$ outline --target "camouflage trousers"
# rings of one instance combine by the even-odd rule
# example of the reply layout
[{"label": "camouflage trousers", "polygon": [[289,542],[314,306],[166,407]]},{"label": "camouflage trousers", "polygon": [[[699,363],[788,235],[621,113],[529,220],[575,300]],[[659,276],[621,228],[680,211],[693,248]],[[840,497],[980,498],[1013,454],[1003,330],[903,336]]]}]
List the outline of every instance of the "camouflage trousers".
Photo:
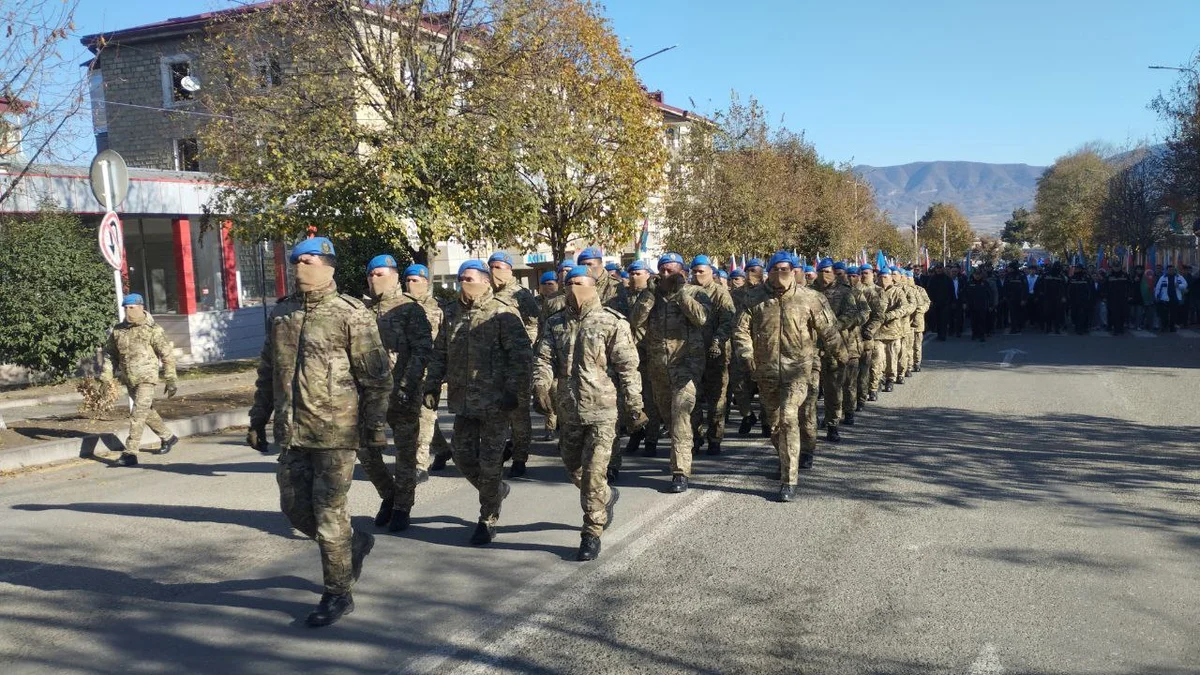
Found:
[{"label": "camouflage trousers", "polygon": [[859,372],[861,368],[861,357],[851,356],[843,367],[844,373],[841,400],[841,413],[839,421],[843,421],[854,416],[859,394]]},{"label": "camouflage trousers", "polygon": [[913,335],[911,330],[906,330],[898,341],[899,345],[897,377],[904,377],[909,367],[911,356]]},{"label": "camouflage trousers", "polygon": [[342,594],[349,592],[353,584],[351,551],[353,532],[347,507],[347,498],[353,477],[355,454],[353,449],[309,449],[292,447],[282,451],[278,460],[277,471],[281,508],[294,528],[318,543],[321,556],[325,593]]},{"label": "camouflage trousers", "polygon": [[866,403],[869,392],[877,390],[877,386],[873,380],[874,370],[874,364],[875,340],[870,341],[864,341],[858,367],[856,400],[860,403]]},{"label": "camouflage trousers", "polygon": [[758,387],[765,417],[770,426],[772,442],[779,457],[781,482],[790,485],[795,485],[798,481],[799,466],[803,443],[802,439],[809,424],[806,407],[810,398],[813,402],[812,443],[815,447],[815,387],[810,387],[810,378],[784,382],[760,382]]},{"label": "camouflage trousers", "polygon": [[606,508],[610,497],[610,489],[606,480],[606,473],[610,460],[610,456],[616,435],[616,422],[591,424],[564,424],[560,431],[559,450],[570,480],[580,491],[580,501],[583,512],[583,525],[582,534],[600,537],[607,522]]},{"label": "camouflage trousers", "polygon": [[827,426],[837,426],[842,418],[842,406],[848,372],[844,366],[826,360],[822,366],[820,381],[824,400],[824,421]]},{"label": "camouflage trousers", "polygon": [[671,471],[673,475],[691,476],[693,433],[691,416],[696,404],[698,387],[699,373],[678,371],[670,372],[663,366],[652,362],[648,369],[652,384],[655,403],[660,418],[669,426],[671,438]]},{"label": "camouflage trousers", "polygon": [[870,385],[869,390],[876,393],[880,390],[886,367],[887,356],[883,339],[874,339],[872,342],[872,349],[870,379]]},{"label": "camouflage trousers", "polygon": [[818,396],[822,372],[819,367],[814,366],[810,372],[807,382],[807,390],[803,404],[799,430],[800,434],[800,454],[815,454],[817,447],[818,420],[817,416]]},{"label": "camouflage trousers", "polygon": [[901,340],[895,339],[893,340],[880,340],[882,348],[884,361],[882,369],[882,374],[884,379],[894,381],[903,375],[901,360]]},{"label": "camouflage trousers", "polygon": [[[551,410],[547,411],[544,416],[545,423],[544,427],[547,432],[554,432],[557,428],[557,413],[552,407]],[[553,380],[550,385],[550,401],[557,401],[556,390],[557,392],[557,380]]]},{"label": "camouflage trousers", "polygon": [[914,331],[912,341],[912,348],[910,352],[909,369],[920,365],[923,357],[923,349],[924,331]]},{"label": "camouflage trousers", "polygon": [[381,499],[386,499],[392,496],[394,483],[393,477],[386,465],[381,448],[373,448],[363,447],[357,449],[356,453],[358,461],[362,465],[364,474],[374,487]]},{"label": "camouflage trousers", "polygon": [[132,387],[127,387],[130,399],[134,402],[130,417],[130,426],[128,435],[125,445],[125,452],[136,453],[140,451],[141,439],[147,425],[161,439],[165,441],[174,435],[165,424],[159,414],[154,408],[155,391],[157,384],[143,383]]},{"label": "camouflage trousers", "polygon": [[500,414],[507,416],[511,435],[507,437],[512,439],[513,445],[512,457],[513,461],[528,462],[529,452],[532,439],[531,405],[530,398],[528,396],[518,402],[518,407],[513,411]]},{"label": "camouflage trousers", "polygon": [[[440,430],[437,426],[437,412],[422,405],[416,408],[394,409],[389,411],[389,423],[392,427],[396,454],[396,462],[393,489],[395,510],[409,511],[415,503],[416,475],[417,470],[428,470],[430,462],[430,446],[434,438],[441,437]],[[443,436],[442,443],[446,444]]]},{"label": "camouflage trousers", "polygon": [[479,491],[480,521],[493,526],[501,513],[503,454],[506,434],[511,427],[510,417],[499,413],[483,419],[457,415],[454,422],[452,441],[452,449],[454,461],[460,472]]},{"label": "camouflage trousers", "polygon": [[719,358],[707,357],[704,372],[701,379],[700,400],[693,410],[693,424],[694,434],[699,432],[702,426],[706,427],[705,436],[708,441],[720,443],[723,439],[727,404],[727,393],[729,382],[730,358],[727,347]]},{"label": "camouflage trousers", "polygon": [[730,368],[730,387],[733,393],[734,402],[742,418],[748,417],[753,411],[753,399],[758,387],[752,374],[741,359],[733,358]]}]

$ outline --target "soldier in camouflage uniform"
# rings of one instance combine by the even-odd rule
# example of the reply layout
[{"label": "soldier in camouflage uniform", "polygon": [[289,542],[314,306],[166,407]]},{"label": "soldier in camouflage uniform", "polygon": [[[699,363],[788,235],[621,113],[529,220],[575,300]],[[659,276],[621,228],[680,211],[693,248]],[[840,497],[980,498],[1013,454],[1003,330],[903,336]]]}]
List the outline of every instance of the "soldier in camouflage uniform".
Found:
[{"label": "soldier in camouflage uniform", "polygon": [[647,374],[647,363],[644,340],[648,315],[654,301],[654,289],[649,266],[639,259],[631,263],[628,269],[630,277],[629,298],[630,312],[628,316],[632,339],[637,349],[642,387],[642,410],[647,414],[648,422],[642,429],[631,431],[629,440],[623,453],[627,454],[635,452],[642,443],[646,441],[646,456],[656,455],[656,447],[652,448],[647,439],[652,437],[656,445],[661,427],[661,422],[654,400],[650,380]]},{"label": "soldier in camouflage uniform", "polygon": [[[494,297],[517,310],[525,327],[531,345],[537,338],[540,313],[542,308],[531,292],[514,279],[512,269],[515,262],[507,252],[498,251],[489,256],[488,263]],[[509,473],[512,478],[525,476],[532,436],[530,402],[529,397],[524,397],[510,416],[511,427],[510,446],[513,463]]]},{"label": "soldier in camouflage uniform", "polygon": [[[734,390],[734,399],[742,419],[738,429],[739,435],[744,436],[750,434],[754,425],[760,421],[753,411],[753,401],[757,388],[750,369],[734,354],[731,365],[731,378]],[[763,261],[758,258],[751,258],[746,265],[744,285],[730,293],[735,305],[735,317],[748,308],[770,297],[763,282]]]},{"label": "soldier in camouflage uniform", "polygon": [[915,320],[915,315],[918,310],[918,298],[915,288],[915,284],[909,284],[906,270],[900,268],[892,267],[894,284],[900,288],[904,293],[909,310],[907,321],[908,330],[902,331],[902,336],[900,340],[899,371],[895,384],[903,384],[904,378],[908,377],[910,368],[913,336],[911,327]]},{"label": "soldier in camouflage uniform", "polygon": [[878,334],[884,320],[885,308],[883,304],[882,289],[876,282],[876,271],[869,263],[860,267],[860,286],[870,307],[870,316],[861,333],[864,342],[863,353],[869,357],[869,367],[860,369],[860,379],[859,402],[860,406],[867,401],[876,401],[886,359],[883,349],[882,342],[878,340]]},{"label": "soldier in camouflage uniform", "polygon": [[[615,310],[627,317],[630,313],[629,296],[629,289],[623,284],[619,275],[620,267],[614,263],[604,263],[602,250],[595,247],[589,247],[580,252],[577,257],[577,264],[588,268],[589,275],[596,279],[597,294],[602,305]],[[614,438],[607,477],[610,482],[617,482],[623,459],[623,448],[619,443],[619,436]],[[618,409],[619,417],[623,424],[629,421],[629,410]],[[624,401],[618,400],[618,405],[622,405]]]},{"label": "soldier in camouflage uniform", "polygon": [[168,454],[179,440],[164,423],[154,406],[155,389],[160,380],[165,383],[165,392],[170,399],[176,395],[176,376],[173,346],[162,327],[157,324],[145,309],[143,297],[139,294],[128,294],[121,301],[127,318],[112,329],[102,353],[101,380],[111,387],[114,376],[114,367],[121,372],[121,381],[126,387],[133,406],[130,416],[130,427],[123,452],[116,463],[121,466],[136,466],[142,436],[146,425],[159,437],[161,442],[158,454]]},{"label": "soldier in camouflage uniform", "polygon": [[881,344],[883,362],[882,375],[884,379],[881,391],[890,393],[893,389],[893,384],[903,373],[900,357],[900,341],[904,334],[911,333],[911,320],[912,308],[903,289],[896,281],[897,275],[886,267],[880,273],[882,287],[881,300],[884,309],[883,320],[877,338]]},{"label": "soldier in camouflage uniform", "polygon": [[[660,416],[670,426],[672,484],[670,490],[673,494],[687,491],[692,461],[692,434],[691,417],[706,359],[705,329],[711,309],[708,297],[696,286],[687,284],[683,258],[675,253],[668,253],[659,258],[658,267],[660,277],[656,285],[653,305],[649,310],[646,320],[645,348],[655,401]],[[648,452],[651,439],[647,437]]]},{"label": "soldier in camouflage uniform", "polygon": [[[538,408],[545,411],[556,408],[562,411],[560,452],[573,484],[579,488],[585,520],[577,560],[588,561],[598,557],[602,532],[610,525],[619,491],[606,483],[609,458],[617,429],[617,408],[630,411],[630,428],[638,429],[648,421],[643,413],[637,353],[626,318],[615,310],[600,305],[594,279],[583,266],[576,266],[567,276],[567,309],[551,317],[535,348],[533,383]],[[624,402],[614,406],[618,394]],[[557,396],[558,403],[551,402],[551,395]]]},{"label": "soldier in camouflage uniform", "polygon": [[[800,438],[800,470],[811,469],[817,451],[818,429],[818,418],[817,413],[818,401],[821,397],[821,385],[823,369],[826,363],[828,350],[816,349],[812,351],[812,361],[807,384],[807,393],[801,407],[799,434]],[[821,308],[828,316],[836,318],[824,294],[814,289],[812,285],[816,278],[815,267],[806,265],[802,266],[798,257],[792,254],[790,257],[798,294],[806,298],[808,302]],[[835,369],[841,365],[841,361],[833,360],[829,365]],[[764,429],[769,428],[768,424],[764,423]]]},{"label": "soldier in camouflage uniform", "polygon": [[702,441],[699,434],[702,424],[705,428],[709,456],[720,455],[724,431],[731,356],[730,342],[734,325],[735,307],[728,290],[714,279],[713,265],[707,255],[699,255],[694,258],[691,264],[693,282],[709,299],[710,313],[705,335],[707,353],[701,383],[701,399],[693,412],[694,450],[698,450]]},{"label": "soldier in camouflage uniform", "polygon": [[925,289],[915,283],[914,275],[910,270],[906,275],[906,282],[915,291],[917,309],[913,316],[912,326],[913,332],[912,347],[910,351],[910,361],[907,369],[912,372],[920,372],[920,367],[923,355],[923,345],[926,313],[931,305],[931,300]]},{"label": "soldier in camouflage uniform", "polygon": [[[542,334],[546,320],[549,316],[547,309],[548,300],[560,293],[560,284],[558,276],[554,271],[546,271],[539,277],[539,290],[537,299],[539,307],[538,336]],[[553,434],[557,427],[557,415],[555,409],[543,412],[545,423],[545,435],[543,440],[549,441],[553,439]],[[555,399],[552,391],[551,400]]]},{"label": "soldier in camouflage uniform", "polygon": [[425,406],[435,411],[443,380],[448,385],[448,408],[455,416],[452,446],[455,463],[464,476],[479,492],[480,518],[470,540],[473,545],[486,545],[493,540],[502,502],[509,492],[509,486],[501,480],[505,437],[511,425],[511,415],[530,394],[531,360],[532,352],[526,329],[518,310],[494,297],[487,267],[480,260],[467,260],[458,270],[460,297],[445,307],[443,320],[436,339],[425,381]]},{"label": "soldier in camouflage uniform", "polygon": [[796,283],[792,257],[785,250],[774,254],[768,264],[770,297],[740,313],[734,337],[735,348],[741,358],[752,368],[772,430],[772,440],[780,459],[780,501],[789,501],[793,498],[799,470],[804,460],[802,435],[806,426],[804,407],[810,397],[811,369],[820,349],[829,352],[835,361],[841,360],[845,353],[835,319],[820,293],[799,287]]},{"label": "soldier in camouflage uniform", "polygon": [[846,280],[857,300],[864,309],[866,318],[855,332],[855,337],[858,342],[858,361],[847,378],[843,398],[843,424],[848,425],[853,423],[855,412],[862,410],[867,391],[861,388],[865,379],[869,381],[870,364],[869,343],[863,336],[871,317],[871,306],[866,293],[861,284],[861,269],[857,266],[849,266],[846,270]]},{"label": "soldier in camouflage uniform", "polygon": [[390,532],[404,531],[409,526],[411,510],[415,502],[416,485],[428,480],[429,450],[434,437],[441,437],[436,410],[423,405],[424,381],[435,335],[442,318],[442,310],[429,292],[429,273],[426,266],[414,263],[404,270],[404,301],[386,315],[387,330],[384,334],[385,345],[395,357],[393,372],[395,383],[388,419],[392,427],[397,454],[396,462],[393,511],[387,524]]},{"label": "soldier in camouflage uniform", "polygon": [[824,393],[827,439],[832,442],[840,442],[839,423],[844,420],[853,426],[855,401],[848,396],[848,380],[856,380],[861,347],[860,340],[860,329],[869,320],[870,308],[865,302],[861,302],[846,280],[844,263],[835,263],[829,258],[823,258],[817,266],[818,276],[813,288],[824,294],[836,318],[847,356],[840,360],[841,365],[829,354],[823,354],[822,371],[822,388]]},{"label": "soldier in camouflage uniform", "polygon": [[[375,317],[382,341],[389,352],[390,362],[394,367],[396,359],[395,345],[398,341],[392,324],[385,316],[406,300],[401,290],[398,266],[393,256],[386,254],[380,254],[371,259],[367,266],[367,296],[363,302]],[[364,447],[358,448],[358,459],[366,476],[375,488],[382,501],[374,520],[376,527],[383,527],[387,525],[392,515],[394,504],[394,489],[395,481],[384,460],[382,447]],[[393,396],[392,407],[396,403]]]},{"label": "soldier in camouflage uniform", "polygon": [[290,255],[299,292],[279,300],[272,312],[259,366],[247,442],[261,452],[266,450],[266,423],[274,417],[274,438],[281,449],[277,470],[282,509],[295,529],[319,542],[325,589],[317,608],[306,618],[310,626],[326,626],[354,609],[351,589],[361,570],[362,561],[375,543],[370,533],[352,530],[346,500],[352,480],[358,446],[381,448],[386,445],[386,416],[393,383],[388,354],[382,343],[374,316],[358,299],[339,293],[333,279],[336,260],[333,246],[326,238],[310,238],[296,245]]}]

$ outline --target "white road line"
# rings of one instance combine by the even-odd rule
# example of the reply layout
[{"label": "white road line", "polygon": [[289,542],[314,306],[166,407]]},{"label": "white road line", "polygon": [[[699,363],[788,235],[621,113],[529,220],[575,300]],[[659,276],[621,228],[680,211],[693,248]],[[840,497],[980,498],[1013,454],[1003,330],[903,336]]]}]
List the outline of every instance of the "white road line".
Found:
[{"label": "white road line", "polygon": [[1180,338],[1191,339],[1195,339],[1200,338],[1200,333],[1194,330],[1186,329],[1181,329],[1176,332]]},{"label": "white road line", "polygon": [[971,665],[967,675],[1001,675],[1004,671],[999,659],[996,648],[991,643],[986,643],[981,650],[975,661]]},{"label": "white road line", "polygon": [[1013,358],[1019,354],[1028,354],[1025,351],[1014,348],[1009,349],[997,352],[1004,355],[1001,363],[1000,364],[1001,367],[1011,367]]},{"label": "white road line", "polygon": [[1140,338],[1157,338],[1158,336],[1154,333],[1149,331],[1141,330],[1133,330],[1129,332],[1135,337]]},{"label": "white road line", "polygon": [[927,345],[930,342],[935,339],[935,335],[930,334],[926,336],[923,340],[923,345]]}]

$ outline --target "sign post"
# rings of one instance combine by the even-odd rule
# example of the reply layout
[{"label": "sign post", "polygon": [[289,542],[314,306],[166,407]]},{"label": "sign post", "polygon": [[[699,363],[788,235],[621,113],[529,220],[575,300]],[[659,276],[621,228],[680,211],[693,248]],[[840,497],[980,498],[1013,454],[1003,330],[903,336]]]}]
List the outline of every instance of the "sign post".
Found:
[{"label": "sign post", "polygon": [[129,182],[127,165],[119,154],[111,150],[104,150],[93,159],[90,171],[91,186],[94,195],[105,208],[106,213],[98,232],[101,253],[113,269],[118,321],[124,320],[123,297],[123,286],[120,272],[124,266],[125,255],[123,229],[116,210],[123,201],[128,192]]}]

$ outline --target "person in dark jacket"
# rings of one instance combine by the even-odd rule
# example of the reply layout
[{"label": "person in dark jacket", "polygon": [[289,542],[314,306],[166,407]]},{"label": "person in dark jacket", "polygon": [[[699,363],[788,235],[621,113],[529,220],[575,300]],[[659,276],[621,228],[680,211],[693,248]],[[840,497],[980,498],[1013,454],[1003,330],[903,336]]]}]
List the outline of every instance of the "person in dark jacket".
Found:
[{"label": "person in dark jacket", "polygon": [[950,317],[950,306],[954,296],[954,289],[950,280],[946,275],[943,267],[939,264],[935,264],[931,273],[926,281],[926,289],[931,301],[931,312],[933,321],[937,329],[937,341],[946,341],[948,333]]},{"label": "person in dark jacket", "polygon": [[965,306],[970,317],[971,339],[986,342],[987,323],[992,306],[992,290],[981,268],[975,268],[970,281],[965,287],[963,295]]},{"label": "person in dark jacket", "polygon": [[1003,294],[1007,301],[1010,327],[1010,334],[1016,334],[1021,333],[1024,327],[1026,318],[1026,306],[1028,294],[1026,276],[1018,270],[1016,263],[1010,263],[1009,272],[1004,285]]},{"label": "person in dark jacket", "polygon": [[1068,284],[1067,295],[1071,316],[1072,324],[1077,335],[1084,335],[1088,333],[1092,301],[1092,287],[1086,271],[1082,268],[1072,266],[1073,273]]},{"label": "person in dark jacket", "polygon": [[962,273],[961,265],[953,265],[948,272],[951,288],[949,308],[950,313],[948,330],[956,337],[961,337],[964,327],[965,293],[968,280]]},{"label": "person in dark jacket", "polygon": [[1129,308],[1133,287],[1129,278],[1118,264],[1112,271],[1105,284],[1105,296],[1107,305],[1108,323],[1110,331],[1113,335],[1123,334],[1128,320]]},{"label": "person in dark jacket", "polygon": [[1061,334],[1064,320],[1064,314],[1067,297],[1067,282],[1060,264],[1056,262],[1050,269],[1049,273],[1039,279],[1040,290],[1034,292],[1041,297],[1042,326],[1045,332],[1050,333]]}]

